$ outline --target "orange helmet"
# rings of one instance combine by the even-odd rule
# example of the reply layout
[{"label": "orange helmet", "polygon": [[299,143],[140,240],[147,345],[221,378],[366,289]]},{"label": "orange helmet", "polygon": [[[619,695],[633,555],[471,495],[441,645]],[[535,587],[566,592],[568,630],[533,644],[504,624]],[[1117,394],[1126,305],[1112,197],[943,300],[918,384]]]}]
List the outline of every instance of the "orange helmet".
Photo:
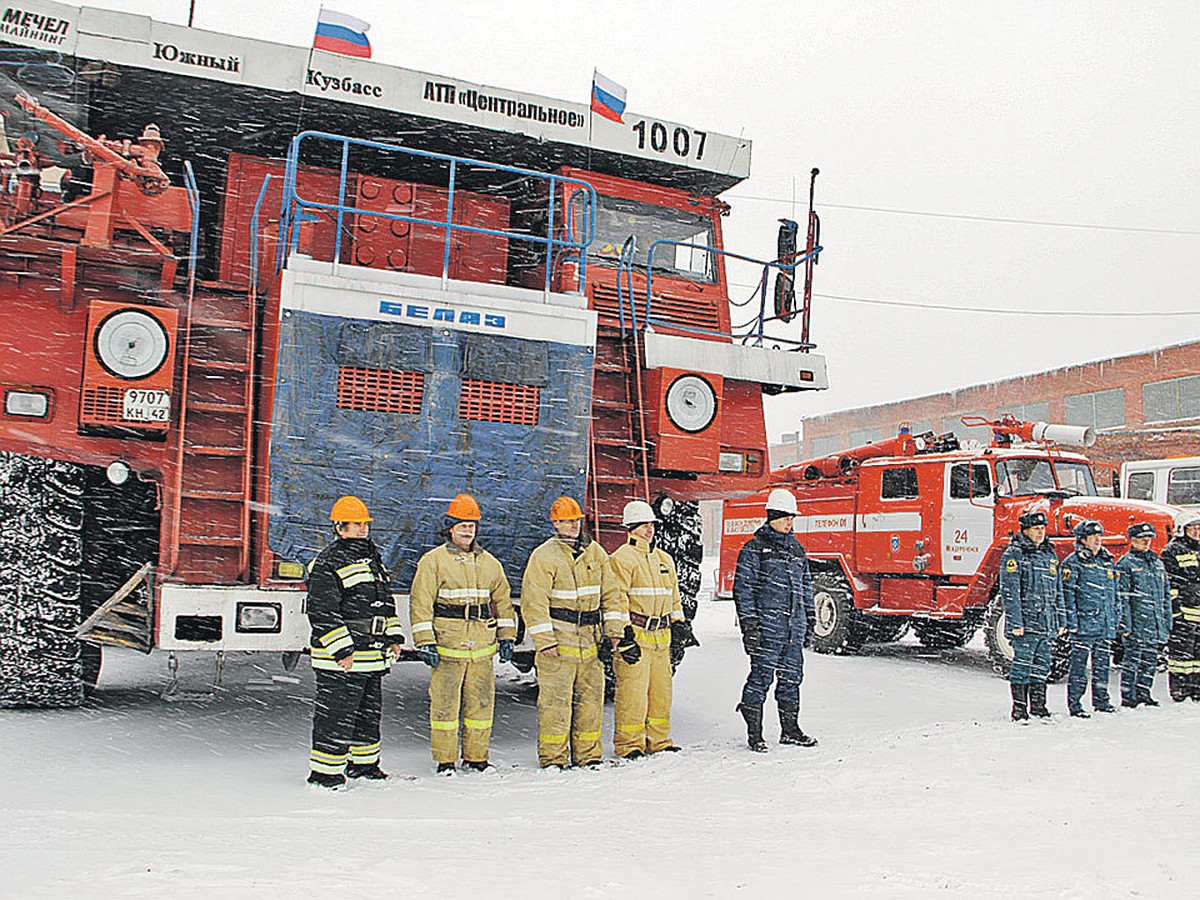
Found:
[{"label": "orange helmet", "polygon": [[479,522],[481,518],[480,508],[474,497],[466,493],[460,493],[451,500],[445,514],[450,518],[462,521],[472,521]]},{"label": "orange helmet", "polygon": [[583,519],[583,513],[578,503],[572,498],[568,496],[560,496],[553,502],[550,512],[550,518],[551,522]]},{"label": "orange helmet", "polygon": [[343,496],[334,503],[330,513],[330,520],[335,523],[344,522],[369,522],[373,521],[364,502],[355,496]]}]

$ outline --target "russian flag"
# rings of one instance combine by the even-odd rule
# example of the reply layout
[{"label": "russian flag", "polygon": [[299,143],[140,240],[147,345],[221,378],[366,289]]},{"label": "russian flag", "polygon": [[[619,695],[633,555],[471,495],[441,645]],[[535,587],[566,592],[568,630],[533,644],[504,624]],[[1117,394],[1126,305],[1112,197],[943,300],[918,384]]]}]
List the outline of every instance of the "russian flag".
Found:
[{"label": "russian flag", "polygon": [[592,91],[591,111],[605,118],[617,123],[623,124],[622,116],[626,107],[626,89],[594,69],[594,75]]},{"label": "russian flag", "polygon": [[366,22],[348,15],[321,7],[312,48],[339,54],[370,59],[371,49],[366,33],[371,26]]}]

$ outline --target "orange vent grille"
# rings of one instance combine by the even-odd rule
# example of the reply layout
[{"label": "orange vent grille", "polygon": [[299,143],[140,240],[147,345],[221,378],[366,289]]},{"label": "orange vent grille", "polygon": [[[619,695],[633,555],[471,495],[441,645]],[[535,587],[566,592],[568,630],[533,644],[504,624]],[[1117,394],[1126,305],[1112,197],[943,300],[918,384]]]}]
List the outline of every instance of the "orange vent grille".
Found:
[{"label": "orange vent grille", "polygon": [[[656,293],[651,303],[651,315],[654,319],[688,327],[717,331],[721,328],[718,311],[712,299],[699,294],[687,297]],[[597,311],[600,325],[619,326],[619,296],[616,286],[603,283],[593,283],[591,292],[593,308]],[[640,325],[645,324],[640,321],[645,311],[645,286],[634,285],[634,300]],[[630,327],[630,308],[627,296],[624,313],[626,327]]]},{"label": "orange vent grille", "polygon": [[124,424],[123,412],[124,408],[123,402],[124,392],[121,388],[106,386],[92,386],[84,388],[82,395],[81,418],[87,422],[103,424]]},{"label": "orange vent grille", "polygon": [[533,386],[507,384],[471,379],[463,379],[459,413],[462,419],[528,425],[537,425],[540,397],[540,388]]},{"label": "orange vent grille", "polygon": [[337,398],[337,407],[345,409],[403,414],[416,414],[420,412],[423,400],[424,373],[348,367],[340,367],[339,372]]}]

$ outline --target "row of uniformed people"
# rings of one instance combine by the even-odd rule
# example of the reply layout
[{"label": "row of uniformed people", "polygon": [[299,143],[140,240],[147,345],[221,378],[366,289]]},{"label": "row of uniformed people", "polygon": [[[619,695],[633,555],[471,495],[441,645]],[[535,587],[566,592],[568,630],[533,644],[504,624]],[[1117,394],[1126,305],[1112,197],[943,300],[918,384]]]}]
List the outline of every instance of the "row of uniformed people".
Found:
[{"label": "row of uniformed people", "polygon": [[[622,512],[629,539],[610,556],[582,530],[583,511],[574,499],[560,496],[549,511],[554,535],[532,552],[523,577],[522,616],[534,648],[538,679],[538,760],[543,767],[600,764],[605,672],[598,653],[605,642],[613,649],[616,679],[614,751],[623,759],[679,749],[670,739],[671,643],[697,644],[682,610],[675,567],[671,557],[653,545],[657,516],[645,501],[630,501]],[[380,680],[403,641],[386,571],[369,534],[370,515],[360,499],[343,496],[330,510],[336,538],[314,561],[309,576],[308,613],[312,627],[311,656],[317,679],[309,783],[337,789],[349,778],[386,779],[379,765]],[[438,773],[453,773],[459,760],[472,770],[487,770],[494,703],[494,658],[511,661],[517,632],[509,584],[499,561],[477,543],[482,513],[474,497],[461,493],[447,506],[442,543],[420,558],[411,590],[410,617],[412,636],[421,659],[430,666],[430,744]]]},{"label": "row of uniformed people", "polygon": [[1068,712],[1074,717],[1089,718],[1082,704],[1090,676],[1092,708],[1105,714],[1117,711],[1108,694],[1111,641],[1120,635],[1124,651],[1121,679],[1121,705],[1128,708],[1158,705],[1151,692],[1161,646],[1168,646],[1171,696],[1176,700],[1200,699],[1200,566],[1196,565],[1200,542],[1200,515],[1185,512],[1176,520],[1176,537],[1165,547],[1161,558],[1149,547],[1157,532],[1151,523],[1135,523],[1126,530],[1131,548],[1118,562],[1102,544],[1103,524],[1094,520],[1080,521],[1074,528],[1075,550],[1060,563],[1046,535],[1047,514],[1032,510],[1020,516],[1019,529],[1000,561],[999,589],[1006,617],[1005,632],[1015,651],[1010,678],[1013,720],[1020,721],[1032,716],[1047,717],[1046,690],[1054,639],[1066,635],[1070,642],[1067,694]]}]

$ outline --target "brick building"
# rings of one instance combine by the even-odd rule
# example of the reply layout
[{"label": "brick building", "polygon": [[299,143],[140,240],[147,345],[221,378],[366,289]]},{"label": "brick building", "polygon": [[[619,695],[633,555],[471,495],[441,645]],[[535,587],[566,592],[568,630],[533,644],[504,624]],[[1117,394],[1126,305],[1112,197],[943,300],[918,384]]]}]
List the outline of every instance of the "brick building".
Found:
[{"label": "brick building", "polygon": [[1200,342],[1187,342],[1136,354],[1091,362],[897,402],[843,411],[804,419],[802,433],[784,434],[782,443],[772,446],[771,465],[775,468],[893,436],[902,422],[910,423],[914,432],[954,433],[961,439],[991,440],[988,428],[966,428],[959,419],[964,416],[982,416],[991,420],[1006,412],[1024,420],[1092,426],[1097,432],[1097,444],[1086,452],[1096,465],[1098,483],[1108,484],[1107,467],[1116,467],[1125,460],[1200,454]]}]

